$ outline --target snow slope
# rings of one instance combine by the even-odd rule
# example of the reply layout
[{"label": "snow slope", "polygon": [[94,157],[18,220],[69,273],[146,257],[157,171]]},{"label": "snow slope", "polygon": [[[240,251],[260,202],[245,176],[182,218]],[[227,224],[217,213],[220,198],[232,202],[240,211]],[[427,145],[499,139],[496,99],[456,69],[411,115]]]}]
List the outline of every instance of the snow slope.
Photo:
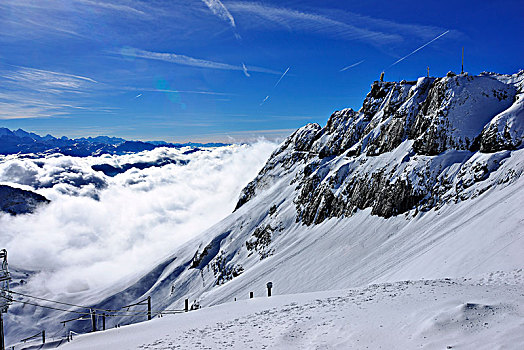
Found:
[{"label": "snow slope", "polygon": [[[324,128],[312,123],[298,130],[280,145],[257,176],[242,192],[235,211],[226,218],[176,250],[171,256],[146,275],[138,276],[120,291],[108,298],[90,298],[90,303],[104,309],[115,309],[151,296],[154,310],[182,309],[184,299],[197,300],[205,307],[246,299],[252,290],[256,296],[264,295],[266,282],[273,281],[275,294],[290,295],[289,304],[297,293],[325,291],[324,297],[337,296],[332,290],[370,287],[370,293],[378,293],[376,283],[389,284],[405,280],[416,286],[425,284],[420,279],[475,278],[497,271],[505,273],[524,268],[524,213],[521,209],[524,197],[524,169],[522,83],[524,75],[523,71],[511,76],[485,74],[477,77],[459,76],[440,78],[422,78],[415,82],[375,82],[360,111],[346,110],[335,112]],[[487,305],[511,302],[513,310],[521,310],[522,294],[498,286],[482,289],[457,282],[457,286],[437,294],[451,304],[433,304],[432,309],[409,320],[405,335],[418,332],[422,318],[429,319],[442,312],[451,318],[462,317],[478,306],[466,306],[485,293],[495,293]],[[519,327],[518,318],[500,316],[500,328],[488,326],[482,339],[492,339],[491,334],[503,328],[506,318],[510,327]],[[143,321],[144,315],[115,317],[108,320],[109,327]],[[468,339],[457,327],[445,331],[458,342]],[[383,309],[408,304],[407,298],[397,305],[395,300],[384,297]],[[70,324],[64,330],[87,331],[90,326],[80,322]],[[444,294],[463,293],[472,299],[452,302]],[[418,306],[433,303],[426,292],[419,296]],[[369,335],[370,329],[363,326],[356,330]],[[54,331],[60,331],[50,321],[45,324]],[[399,349],[405,344],[403,338],[398,338]],[[60,315],[55,315],[49,319],[56,323]],[[352,342],[346,334],[343,342]]]},{"label": "snow slope", "polygon": [[78,336],[65,346],[63,350],[84,350],[108,347],[115,349],[272,349],[452,349],[519,349],[524,343],[524,296],[522,292],[524,274],[521,269],[507,273],[498,272],[480,280],[466,279],[449,279],[410,281],[376,284],[357,289],[343,290],[258,298],[228,303],[183,314],[165,316],[151,321],[113,329],[93,334]]}]

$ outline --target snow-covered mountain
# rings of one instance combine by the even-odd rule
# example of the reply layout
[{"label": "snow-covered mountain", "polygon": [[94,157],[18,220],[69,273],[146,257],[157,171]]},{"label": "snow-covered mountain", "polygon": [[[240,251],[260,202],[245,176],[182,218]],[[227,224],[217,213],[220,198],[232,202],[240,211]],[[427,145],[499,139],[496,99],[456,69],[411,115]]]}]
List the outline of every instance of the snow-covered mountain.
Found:
[{"label": "snow-covered mountain", "polygon": [[0,211],[14,215],[32,213],[40,205],[49,203],[49,200],[43,196],[34,192],[0,184]]},{"label": "snow-covered mountain", "polygon": [[[487,73],[475,76],[449,74],[441,78],[421,78],[416,81],[374,82],[359,112],[347,109],[333,113],[325,127],[310,123],[293,133],[274,152],[256,178],[244,188],[233,213],[176,251],[149,273],[126,282],[116,294],[112,289],[91,298],[91,304],[102,309],[114,309],[152,296],[153,310],[182,309],[184,299],[198,300],[202,306],[211,306],[238,299],[247,299],[251,290],[257,296],[264,295],[267,281],[273,281],[275,294],[289,294],[362,287],[370,284],[409,280],[469,277],[497,271],[513,271],[524,266],[524,213],[521,209],[524,196],[524,150],[522,142],[524,134],[524,70],[514,75]],[[144,315],[131,317],[114,317],[107,321],[108,327],[141,321]],[[47,313],[46,325],[53,330],[60,315]],[[87,331],[90,326],[78,321],[67,326],[76,331]]]},{"label": "snow-covered mountain", "polygon": [[52,154],[56,153],[71,156],[83,157],[107,154],[115,154],[119,155],[140,152],[154,149],[160,147],[182,148],[183,147],[218,147],[227,145],[220,143],[208,143],[204,144],[198,143],[169,143],[162,141],[153,141],[149,142],[135,141],[130,141],[120,138],[114,137],[102,136],[72,139],[64,136],[57,138],[49,134],[43,137],[37,134],[18,129],[13,131],[9,129],[0,127],[0,154]]}]

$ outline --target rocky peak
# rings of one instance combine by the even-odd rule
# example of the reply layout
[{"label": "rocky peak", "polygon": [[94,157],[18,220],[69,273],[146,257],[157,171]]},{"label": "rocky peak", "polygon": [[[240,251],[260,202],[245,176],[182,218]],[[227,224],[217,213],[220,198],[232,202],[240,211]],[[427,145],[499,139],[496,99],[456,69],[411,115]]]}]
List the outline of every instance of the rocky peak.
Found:
[{"label": "rocky peak", "polygon": [[437,207],[448,200],[461,200],[477,195],[468,189],[472,183],[485,181],[485,190],[495,183],[487,178],[500,166],[501,160],[512,155],[505,151],[521,148],[524,129],[523,83],[524,71],[511,76],[486,73],[478,76],[452,75],[440,78],[420,78],[416,81],[386,82],[374,82],[359,111],[348,109],[334,112],[323,129],[316,124],[306,126],[291,135],[271,157],[256,179],[245,188],[238,203],[237,209],[258,192],[272,184],[286,174],[293,173],[292,183],[295,187],[296,221],[307,225],[318,223],[330,217],[349,216],[357,210],[372,208],[372,214],[387,217],[411,211],[415,213]]}]

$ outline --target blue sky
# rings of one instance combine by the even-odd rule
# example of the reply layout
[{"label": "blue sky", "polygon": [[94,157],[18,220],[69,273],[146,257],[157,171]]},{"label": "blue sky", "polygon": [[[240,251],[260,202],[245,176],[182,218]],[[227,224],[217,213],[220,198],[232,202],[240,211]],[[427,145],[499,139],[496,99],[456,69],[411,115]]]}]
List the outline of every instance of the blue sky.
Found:
[{"label": "blue sky", "polygon": [[[385,80],[409,80],[425,75],[429,65],[431,75],[441,76],[450,70],[460,72],[461,47],[465,46],[465,70],[472,74],[488,71],[512,74],[524,68],[522,1],[305,1],[131,0],[1,0],[0,5],[0,126],[68,137],[106,135],[145,140],[188,141],[247,141],[261,136],[271,138],[280,137],[309,122],[324,124],[333,111],[348,107],[359,109],[371,83],[385,70]],[[429,44],[396,64],[393,63],[428,43]]]}]

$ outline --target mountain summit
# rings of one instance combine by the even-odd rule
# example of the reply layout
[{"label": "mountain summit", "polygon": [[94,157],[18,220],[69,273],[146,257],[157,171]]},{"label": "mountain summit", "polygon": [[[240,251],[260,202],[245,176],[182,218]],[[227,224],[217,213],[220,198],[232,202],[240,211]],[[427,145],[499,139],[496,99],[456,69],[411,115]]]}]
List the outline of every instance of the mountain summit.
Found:
[{"label": "mountain summit", "polygon": [[[524,148],[522,143],[524,132],[524,70],[514,75],[487,73],[475,76],[449,74],[441,78],[421,78],[416,81],[374,82],[359,111],[348,109],[334,112],[324,127],[310,123],[290,135],[270,157],[255,179],[244,188],[233,213],[180,248],[149,272],[114,293],[100,294],[96,308],[113,310],[151,296],[155,310],[180,309],[186,299],[199,301],[201,306],[211,306],[238,299],[247,299],[251,291],[257,296],[266,294],[266,283],[272,281],[274,294],[288,294],[362,287],[377,283],[391,283],[395,281],[479,276],[496,271],[511,271],[522,268],[524,241],[519,240],[524,216],[521,207],[524,196]],[[110,318],[107,327],[141,321],[143,316]],[[88,325],[78,322],[70,326],[77,330],[89,331]],[[58,323],[58,313],[55,319],[49,318],[49,328]]]},{"label": "mountain summit", "polygon": [[[293,182],[296,187],[295,203],[297,211],[296,221],[307,225],[321,222],[330,217],[350,216],[357,210],[372,208],[371,214],[386,217],[403,213],[413,209],[425,211],[442,205],[446,202],[462,200],[475,196],[491,187],[497,180],[489,177],[513,151],[521,146],[524,132],[523,92],[524,70],[512,76],[484,73],[479,76],[452,75],[442,78],[421,78],[416,81],[386,82],[374,82],[359,112],[347,109],[333,113],[323,129],[317,124],[311,124],[295,131],[272,156],[257,178],[245,188],[237,205],[237,209],[267,185],[268,181],[282,175],[282,167],[286,174],[299,163],[304,167],[294,175]],[[469,188],[478,181],[480,187]]]},{"label": "mountain summit", "polygon": [[[458,277],[519,268],[523,263],[515,234],[524,218],[519,209],[524,192],[523,171],[524,70],[514,75],[487,73],[475,76],[449,74],[441,78],[421,78],[416,81],[374,82],[360,110],[347,109],[333,113],[325,127],[310,123],[290,135],[271,156],[256,178],[243,189],[234,213],[180,249],[136,283],[99,303],[98,307],[111,308],[117,303],[133,302],[150,294],[160,308],[176,308],[183,304],[183,298],[198,299],[204,307],[247,296],[249,291],[264,295],[266,281],[272,281],[280,294],[347,288],[403,279]],[[503,250],[505,257],[486,259]],[[128,318],[110,322],[133,322]]]}]

